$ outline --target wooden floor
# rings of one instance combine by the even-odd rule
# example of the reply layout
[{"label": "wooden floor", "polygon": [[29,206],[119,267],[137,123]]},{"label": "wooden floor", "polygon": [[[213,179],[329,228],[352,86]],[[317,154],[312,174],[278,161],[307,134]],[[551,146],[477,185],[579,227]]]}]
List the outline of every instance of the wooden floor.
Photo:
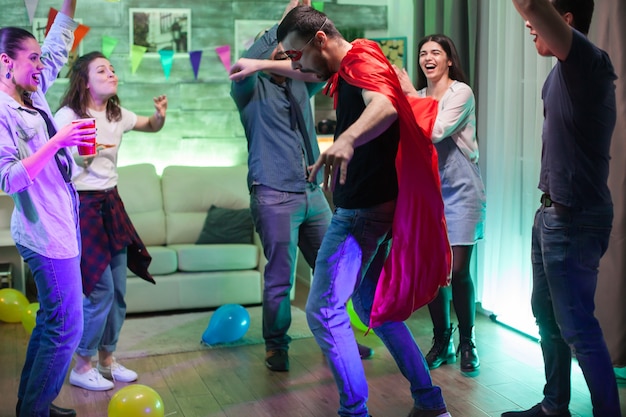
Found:
[{"label": "wooden floor", "polygon": [[[291,371],[287,373],[273,373],[263,365],[264,345],[254,345],[127,360],[123,364],[140,374],[138,383],[153,387],[163,398],[166,417],[331,417],[337,415],[338,395],[332,378],[314,338],[293,341],[290,350]],[[478,376],[468,377],[460,375],[458,364],[444,366],[431,372],[434,382],[442,388],[449,410],[454,417],[475,417],[498,416],[504,411],[530,407],[540,400],[544,380],[540,349],[537,343],[479,315],[476,328],[478,347],[482,364]],[[412,405],[406,380],[402,377],[386,349],[374,335],[358,338],[375,349],[375,357],[364,362],[370,388],[369,409],[373,417],[405,417]],[[17,388],[27,340],[21,324],[0,323],[0,417],[13,417]],[[55,404],[76,409],[80,417],[106,417],[109,400],[125,384],[117,382],[114,391],[92,392],[70,386],[67,380]],[[592,416],[589,394],[578,366],[573,365],[572,415]],[[426,309],[415,313],[411,319],[423,324],[415,337],[423,351],[430,349],[431,325]],[[626,417],[626,385],[620,388],[622,412]],[[295,304],[302,306],[307,288],[299,287]]]}]

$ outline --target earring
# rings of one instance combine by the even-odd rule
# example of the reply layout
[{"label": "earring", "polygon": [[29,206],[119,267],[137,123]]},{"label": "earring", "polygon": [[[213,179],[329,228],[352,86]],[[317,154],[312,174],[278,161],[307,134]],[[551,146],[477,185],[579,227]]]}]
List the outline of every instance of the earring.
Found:
[{"label": "earring", "polygon": [[10,79],[11,77],[11,73],[8,71],[5,76],[6,79]]}]

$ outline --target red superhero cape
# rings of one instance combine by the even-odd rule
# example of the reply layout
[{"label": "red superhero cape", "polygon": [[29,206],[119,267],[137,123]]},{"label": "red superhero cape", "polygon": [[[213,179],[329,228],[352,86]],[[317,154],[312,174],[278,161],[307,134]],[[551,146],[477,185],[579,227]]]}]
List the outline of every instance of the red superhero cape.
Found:
[{"label": "red superhero cape", "polygon": [[384,94],[393,104],[397,111],[400,125],[400,138],[396,166],[399,184],[399,190],[392,230],[393,236],[390,254],[386,261],[377,286],[371,313],[369,327],[376,327],[388,321],[404,321],[416,310],[433,300],[440,286],[450,284],[452,253],[448,239],[441,192],[436,151],[430,139],[439,104],[430,98],[412,100],[410,105],[402,90],[394,69],[375,42],[363,39],[352,41],[353,46],[342,61],[339,71],[329,81],[327,90],[330,95],[334,95],[336,107],[338,94],[334,94],[338,84],[338,75],[354,86]]}]

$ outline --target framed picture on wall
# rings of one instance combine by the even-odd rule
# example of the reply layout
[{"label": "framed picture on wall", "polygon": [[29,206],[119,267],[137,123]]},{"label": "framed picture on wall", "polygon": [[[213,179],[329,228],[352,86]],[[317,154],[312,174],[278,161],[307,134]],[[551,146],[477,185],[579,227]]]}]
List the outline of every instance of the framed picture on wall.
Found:
[{"label": "framed picture on wall", "polygon": [[395,65],[399,68],[406,68],[406,59],[407,37],[395,37],[393,38],[373,38],[371,39],[379,44],[383,52],[390,62]]},{"label": "framed picture on wall", "polygon": [[[33,18],[32,27],[32,33],[35,37],[40,45],[44,43],[43,42],[45,37],[48,18]],[[69,74],[69,70],[75,61],[79,56],[83,54],[83,44],[84,43],[80,42],[75,50],[71,51],[69,55],[68,61],[59,74],[59,78],[67,78]],[[82,18],[74,18],[75,21],[79,23],[83,23]]]},{"label": "framed picture on wall", "polygon": [[239,59],[243,54],[254,42],[255,37],[262,31],[270,28],[278,22],[274,20],[235,20],[235,43],[234,60]]},{"label": "framed picture on wall", "polygon": [[173,50],[175,54],[186,54],[190,51],[191,39],[191,10],[174,8],[170,9],[166,8],[129,8],[129,15],[130,19],[129,26],[130,33],[129,37],[131,45],[139,45],[147,48],[146,52],[146,56],[153,54],[157,55],[160,50]]}]

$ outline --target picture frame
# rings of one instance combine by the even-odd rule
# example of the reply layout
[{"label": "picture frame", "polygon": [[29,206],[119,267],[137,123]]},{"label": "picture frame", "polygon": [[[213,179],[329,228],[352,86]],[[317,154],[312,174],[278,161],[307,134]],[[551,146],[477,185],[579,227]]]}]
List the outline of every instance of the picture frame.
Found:
[{"label": "picture frame", "polygon": [[[31,32],[35,37],[40,46],[43,42],[45,37],[48,18],[45,18],[33,18],[32,25],[32,30]],[[65,79],[69,77],[69,71],[76,59],[83,54],[83,44],[84,43],[80,42],[75,50],[71,51],[68,58],[68,61],[62,69],[58,76],[58,79]],[[82,24],[83,22],[81,18],[73,18],[77,23]]]},{"label": "picture frame", "polygon": [[391,63],[399,68],[406,68],[407,60],[407,37],[389,37],[385,38],[372,38],[370,39],[378,43],[386,57]]},{"label": "picture frame", "polygon": [[146,56],[158,56],[160,50],[173,50],[175,55],[187,55],[191,49],[191,9],[177,8],[129,8],[129,37],[130,45],[137,45],[146,47]]}]

